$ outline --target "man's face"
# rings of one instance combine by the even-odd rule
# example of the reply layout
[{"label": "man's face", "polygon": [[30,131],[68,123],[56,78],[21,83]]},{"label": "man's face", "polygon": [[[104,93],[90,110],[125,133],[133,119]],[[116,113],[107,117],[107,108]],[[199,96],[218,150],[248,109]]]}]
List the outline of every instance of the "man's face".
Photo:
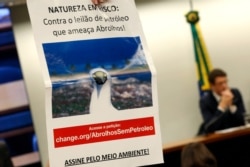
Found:
[{"label": "man's face", "polygon": [[211,89],[219,95],[221,96],[222,92],[226,90],[227,88],[228,90],[228,81],[226,76],[222,76],[220,77],[216,77],[215,80],[214,84],[211,84]]}]

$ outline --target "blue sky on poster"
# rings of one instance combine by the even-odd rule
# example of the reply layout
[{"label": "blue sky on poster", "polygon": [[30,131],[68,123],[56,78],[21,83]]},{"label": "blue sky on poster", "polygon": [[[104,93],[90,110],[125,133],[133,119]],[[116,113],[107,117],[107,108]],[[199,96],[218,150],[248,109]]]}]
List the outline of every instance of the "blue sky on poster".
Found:
[{"label": "blue sky on poster", "polygon": [[53,43],[49,43],[43,44],[44,51],[50,75],[59,75],[79,73],[88,73],[90,69],[101,67],[107,70],[116,69],[129,68],[127,67],[131,68],[130,64],[137,65],[146,65],[145,55],[144,55],[142,45],[139,37],[120,37],[118,38],[110,38],[90,40],[73,41]]}]

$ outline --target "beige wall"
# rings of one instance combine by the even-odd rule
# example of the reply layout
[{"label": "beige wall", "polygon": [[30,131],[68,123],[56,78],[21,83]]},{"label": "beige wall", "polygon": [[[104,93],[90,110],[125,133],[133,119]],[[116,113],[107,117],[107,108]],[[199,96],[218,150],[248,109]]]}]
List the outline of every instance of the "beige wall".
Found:
[{"label": "beige wall", "polygon": [[[190,9],[188,1],[178,0],[138,0],[137,5],[148,44],[151,51],[158,74],[159,99],[162,133],[162,138],[165,143],[191,137],[195,135],[202,120],[198,106],[199,95],[198,94],[195,64],[190,26],[186,21],[184,16]],[[250,112],[250,76],[247,74],[250,69],[250,12],[249,8],[250,4],[250,0],[193,0],[194,4],[194,8],[200,12],[200,25],[210,56],[212,63],[214,67],[220,67],[226,70],[229,76],[229,84],[240,89],[242,93],[247,110]]]},{"label": "beige wall", "polygon": [[[189,11],[189,6],[188,1],[178,0],[136,0],[137,5],[144,29],[146,37],[158,74],[159,103],[160,107],[160,117],[163,143],[168,143],[174,141],[192,137],[196,134],[198,127],[202,120],[199,112],[198,103],[199,96],[198,92],[192,41],[190,28],[184,17],[185,13]],[[250,112],[250,76],[248,75],[250,60],[250,11],[248,8],[250,5],[250,0],[208,0],[206,1],[194,0],[194,7],[199,10],[201,19],[200,24],[208,49],[214,67],[220,67],[224,69],[228,72],[231,86],[239,87],[243,95],[246,108]],[[14,29],[18,50],[30,100],[36,130],[39,140],[39,144],[43,162],[47,162],[47,146],[45,126],[44,87],[38,59],[35,46],[26,6],[17,6],[12,8],[12,13],[14,24]]]}]

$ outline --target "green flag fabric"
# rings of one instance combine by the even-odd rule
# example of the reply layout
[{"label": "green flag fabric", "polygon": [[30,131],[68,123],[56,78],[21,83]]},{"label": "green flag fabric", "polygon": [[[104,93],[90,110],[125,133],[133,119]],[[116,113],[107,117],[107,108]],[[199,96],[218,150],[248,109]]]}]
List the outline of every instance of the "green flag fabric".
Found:
[{"label": "green flag fabric", "polygon": [[186,14],[186,16],[187,22],[190,23],[192,33],[194,50],[195,55],[195,59],[197,68],[198,84],[199,92],[200,90],[200,95],[202,96],[204,92],[210,89],[208,78],[208,75],[212,67],[210,60],[205,44],[203,37],[202,39],[202,34],[198,22],[199,24],[199,16],[197,11],[191,11]]}]

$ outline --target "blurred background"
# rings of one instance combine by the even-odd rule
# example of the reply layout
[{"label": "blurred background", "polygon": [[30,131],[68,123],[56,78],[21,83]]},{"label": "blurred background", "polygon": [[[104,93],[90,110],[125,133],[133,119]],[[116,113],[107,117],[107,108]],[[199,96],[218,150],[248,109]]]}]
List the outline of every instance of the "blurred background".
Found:
[{"label": "blurred background", "polygon": [[[147,41],[157,73],[160,120],[163,144],[167,144],[173,142],[191,138],[195,136],[202,121],[201,115],[198,107],[199,96],[192,38],[190,26],[186,21],[185,14],[190,11],[189,1],[177,0],[135,0],[136,4]],[[46,163],[48,159],[47,148],[45,118],[45,98],[44,85],[39,60],[33,38],[32,31],[25,1],[16,1],[4,0],[1,8],[0,39],[0,66],[1,70],[0,79],[5,90],[14,91],[14,88],[20,88],[17,93],[10,97],[9,93],[5,93],[6,96],[1,97],[0,103],[3,107],[1,101],[9,101],[13,101],[19,95],[25,97],[26,101],[22,97],[18,99],[19,106],[14,109],[5,107],[0,113],[0,118],[12,120],[2,124],[8,126],[4,128],[0,127],[0,134],[5,134],[10,131],[21,128],[26,128],[24,133],[18,133],[18,135],[0,136],[7,143],[11,143],[9,147],[13,156],[38,149],[37,144],[33,145],[37,138],[42,162]],[[218,67],[224,69],[228,74],[230,86],[239,88],[243,97],[246,109],[249,113],[250,107],[250,78],[248,74],[250,55],[250,19],[249,0],[193,0],[193,9],[199,11],[200,17],[200,26],[211,60],[213,67]],[[22,118],[13,116],[13,115],[23,113]],[[15,83],[15,86],[5,87],[6,84]],[[21,148],[24,142],[27,143],[25,149]],[[20,99],[25,102],[20,107]],[[9,5],[7,9],[3,6]],[[21,123],[17,122],[22,119]],[[34,133],[34,128],[37,133]],[[14,117],[19,119],[12,119]]]}]

